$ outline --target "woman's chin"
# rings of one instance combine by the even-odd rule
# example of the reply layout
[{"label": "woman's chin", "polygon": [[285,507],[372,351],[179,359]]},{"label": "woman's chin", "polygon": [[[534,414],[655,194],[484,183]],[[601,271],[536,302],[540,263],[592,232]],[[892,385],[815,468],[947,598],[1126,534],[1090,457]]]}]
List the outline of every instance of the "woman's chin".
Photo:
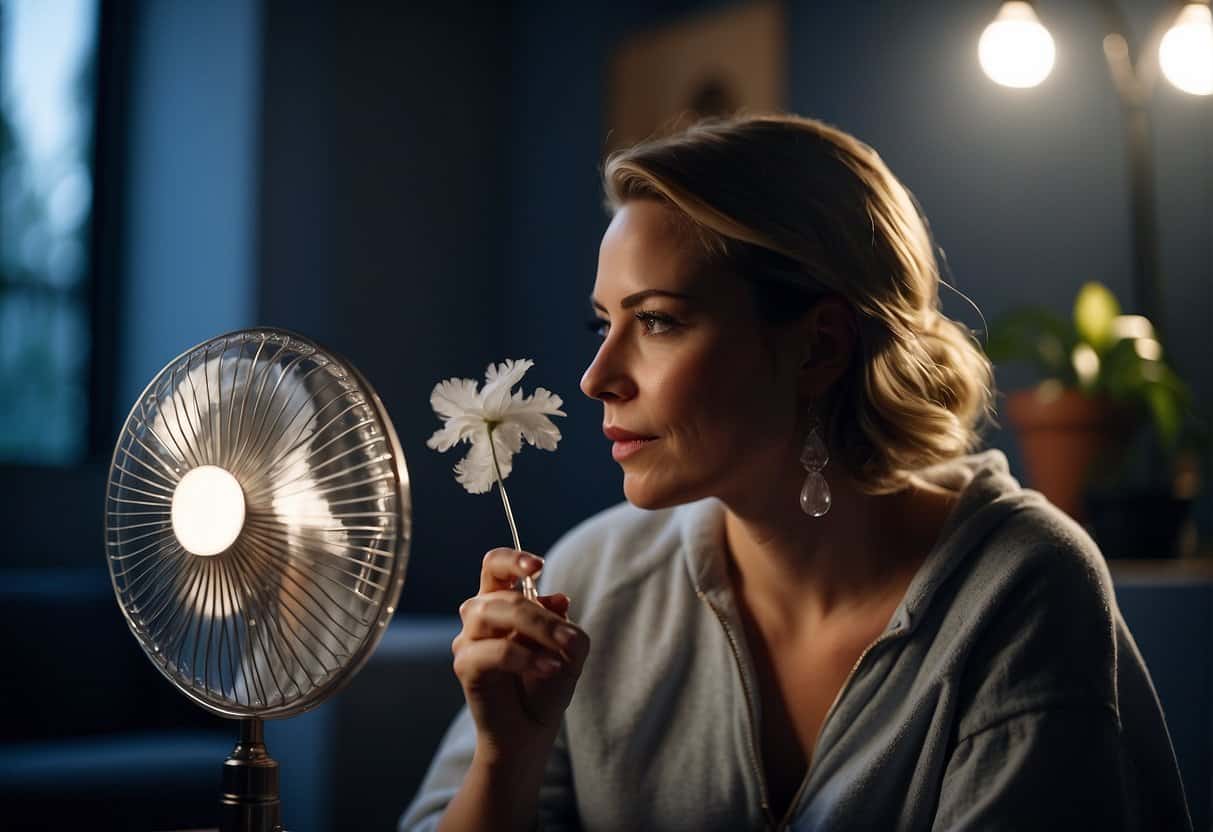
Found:
[{"label": "woman's chin", "polygon": [[672,483],[667,483],[660,486],[651,482],[645,482],[646,478],[625,473],[623,487],[624,495],[628,502],[638,508],[649,510],[657,510],[695,501],[700,497],[691,494],[685,487],[681,488]]}]

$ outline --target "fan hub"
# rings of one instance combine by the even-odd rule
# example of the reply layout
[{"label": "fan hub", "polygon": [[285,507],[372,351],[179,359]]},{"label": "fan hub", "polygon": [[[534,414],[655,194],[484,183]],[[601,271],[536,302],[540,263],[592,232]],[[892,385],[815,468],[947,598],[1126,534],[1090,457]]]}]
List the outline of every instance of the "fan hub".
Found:
[{"label": "fan hub", "polygon": [[237,479],[225,469],[212,465],[204,465],[189,470],[178,483],[173,493],[171,513],[173,531],[181,545],[192,554],[200,556],[214,556],[226,550],[235,542],[244,526],[246,510],[244,493]]}]

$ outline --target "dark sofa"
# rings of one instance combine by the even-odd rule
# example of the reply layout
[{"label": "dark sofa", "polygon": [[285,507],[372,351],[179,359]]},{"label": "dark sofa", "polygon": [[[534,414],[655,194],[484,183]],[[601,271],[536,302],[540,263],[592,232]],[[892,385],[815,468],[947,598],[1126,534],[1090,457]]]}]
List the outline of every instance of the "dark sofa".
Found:
[{"label": "dark sofa", "polygon": [[[174,830],[213,827],[217,822],[221,765],[235,743],[237,724],[194,705],[158,672],[142,652],[120,613],[105,570],[0,571],[0,630],[8,646],[7,669],[0,678],[0,829]],[[290,830],[389,829],[416,788],[444,729],[463,699],[450,668],[450,643],[457,631],[456,619],[396,617],[369,663],[346,688],[308,714],[267,724],[267,746],[280,763],[284,818]]]},{"label": "dark sofa", "polygon": [[188,702],[147,660],[126,626],[104,570],[55,570],[4,572],[0,580],[0,629],[7,647],[7,671],[0,675],[0,801],[5,829],[175,829],[214,823],[220,764],[234,744],[229,723]]}]

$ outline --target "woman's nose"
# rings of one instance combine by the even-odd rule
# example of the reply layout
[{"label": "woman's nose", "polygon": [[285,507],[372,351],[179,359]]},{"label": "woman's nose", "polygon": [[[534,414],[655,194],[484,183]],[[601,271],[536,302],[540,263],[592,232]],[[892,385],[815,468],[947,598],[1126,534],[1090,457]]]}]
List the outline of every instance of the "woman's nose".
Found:
[{"label": "woman's nose", "polygon": [[618,345],[612,342],[609,336],[600,346],[594,358],[583,374],[579,387],[585,395],[593,399],[604,400],[624,400],[634,397],[636,392],[636,385],[627,369]]}]

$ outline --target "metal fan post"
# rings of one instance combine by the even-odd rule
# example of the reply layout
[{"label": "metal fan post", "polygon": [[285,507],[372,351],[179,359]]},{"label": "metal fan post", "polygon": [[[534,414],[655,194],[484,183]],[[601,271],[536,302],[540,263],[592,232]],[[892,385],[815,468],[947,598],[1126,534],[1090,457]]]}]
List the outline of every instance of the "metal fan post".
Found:
[{"label": "metal fan post", "polygon": [[241,720],[239,741],[223,765],[220,828],[221,832],[282,832],[278,763],[269,756],[264,743],[263,721],[255,718]]}]

